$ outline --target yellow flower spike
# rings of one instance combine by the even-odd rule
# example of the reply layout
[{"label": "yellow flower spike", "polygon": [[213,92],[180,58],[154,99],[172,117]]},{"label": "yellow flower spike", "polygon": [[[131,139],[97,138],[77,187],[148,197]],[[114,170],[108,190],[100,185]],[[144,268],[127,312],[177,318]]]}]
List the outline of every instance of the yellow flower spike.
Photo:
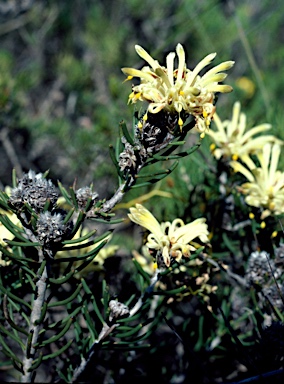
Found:
[{"label": "yellow flower spike", "polygon": [[278,231],[273,231],[272,235],[271,233],[271,238],[275,238],[278,234]]},{"label": "yellow flower spike", "polygon": [[199,218],[188,224],[184,224],[183,220],[179,219],[176,219],[172,222],[165,222],[160,224],[152,214],[144,207],[140,204],[136,204],[136,207],[130,208],[130,214],[127,215],[133,222],[151,231],[147,238],[146,246],[148,247],[149,251],[154,250],[161,253],[166,266],[169,267],[171,263],[171,257],[176,259],[178,263],[182,257],[190,257],[191,252],[197,249],[197,243],[193,243],[194,239],[198,239],[203,243],[209,243],[207,224],[205,222],[205,218]]},{"label": "yellow flower spike", "polygon": [[202,132],[200,135],[200,139],[204,139],[205,136],[205,132]]},{"label": "yellow flower spike", "polygon": [[140,120],[137,125],[137,127],[141,130],[143,127],[143,125]]},{"label": "yellow flower spike", "polygon": [[260,228],[264,229],[266,226],[266,224],[263,220],[260,225]]},{"label": "yellow flower spike", "polygon": [[252,221],[255,217],[255,216],[251,211],[249,214],[249,217]]},{"label": "yellow flower spike", "polygon": [[262,149],[263,150],[256,153],[257,161],[255,164],[251,157],[241,157],[245,165],[243,165],[237,161],[231,161],[230,164],[234,170],[241,173],[247,180],[242,185],[237,187],[241,193],[245,196],[245,203],[251,206],[262,209],[261,220],[263,220],[270,215],[279,215],[284,213],[284,172],[277,169],[280,152],[280,145],[277,143],[266,142]]},{"label": "yellow flower spike", "polygon": [[147,121],[148,117],[147,113],[145,113],[143,117],[143,120],[146,121]]},{"label": "yellow flower spike", "polygon": [[[209,130],[208,134],[214,142],[219,150],[214,152],[214,156],[219,160],[222,156],[227,159],[231,158],[234,160],[240,159],[242,163],[245,163],[251,170],[254,165],[253,161],[250,157],[251,154],[259,154],[266,143],[275,144],[273,143],[283,144],[283,142],[272,135],[259,135],[259,134],[272,128],[270,124],[261,124],[250,129],[247,129],[246,123],[247,119],[245,114],[241,112],[241,105],[239,101],[234,103],[232,111],[232,115],[230,119],[222,121],[216,113],[214,115],[213,124],[216,128],[215,130],[211,129]],[[274,156],[275,162],[277,164],[277,156]]]},{"label": "yellow flower spike", "polygon": [[[131,68],[122,68],[122,72],[129,78],[130,76],[140,78],[140,84],[133,87],[134,96],[129,97],[129,102],[134,103],[145,100],[148,104],[148,112],[155,114],[163,110],[172,114],[177,114],[184,112],[193,116],[197,122],[196,129],[201,132],[210,125],[214,104],[215,94],[218,92],[228,92],[232,90],[231,86],[218,84],[225,79],[227,75],[220,71],[229,70],[235,62],[229,61],[220,64],[207,71],[204,75],[200,75],[201,71],[212,62],[217,53],[212,53],[207,56],[196,65],[194,69],[187,68],[185,61],[185,51],[181,44],[177,44],[176,48],[176,52],[170,52],[166,58],[166,64],[164,67],[139,45],[135,45],[136,53],[149,64],[138,70]],[[202,115],[205,107],[207,109],[206,114]],[[202,122],[197,120],[202,118],[206,120]],[[181,127],[184,124],[179,121]]]}]

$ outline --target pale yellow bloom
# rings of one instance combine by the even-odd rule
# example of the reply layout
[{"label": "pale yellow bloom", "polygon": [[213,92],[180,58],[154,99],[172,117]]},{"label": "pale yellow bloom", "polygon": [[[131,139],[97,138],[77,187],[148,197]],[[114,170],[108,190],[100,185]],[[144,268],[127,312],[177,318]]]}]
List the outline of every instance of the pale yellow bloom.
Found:
[{"label": "pale yellow bloom", "polygon": [[[212,68],[201,76],[200,72],[213,61],[217,53],[212,53],[208,55],[192,70],[188,69],[185,62],[185,53],[181,44],[176,45],[176,52],[169,53],[166,59],[166,67],[160,65],[158,61],[153,59],[141,46],[135,45],[136,53],[149,64],[140,70],[129,68],[122,68],[123,73],[128,76],[127,80],[131,80],[134,76],[142,79],[139,85],[133,86],[133,90],[129,97],[129,102],[146,101],[149,103],[148,110],[151,113],[157,113],[164,110],[174,114],[179,114],[183,111],[194,116],[196,121],[196,127],[199,131],[203,132],[210,124],[211,119],[215,111],[214,101],[215,93],[218,92],[226,93],[232,91],[232,86],[218,84],[228,76],[223,71],[230,69],[234,63],[233,61],[226,61]],[[173,65],[177,53],[178,63],[177,68]],[[184,122],[179,118],[179,125],[182,126]]]},{"label": "pale yellow bloom", "polygon": [[268,143],[264,146],[262,151],[257,153],[257,157],[261,167],[257,167],[251,159],[249,161],[245,161],[246,167],[237,161],[229,162],[235,172],[239,172],[245,176],[248,181],[239,187],[240,192],[246,195],[245,200],[248,205],[263,209],[261,220],[272,214],[277,215],[284,213],[284,173],[277,169],[280,153],[280,145]]},{"label": "pale yellow bloom", "polygon": [[[12,240],[14,239],[14,235],[0,222],[0,243],[3,247],[7,246],[7,243],[3,239]],[[20,227],[21,227],[21,225],[20,221],[14,213],[10,211],[7,211],[0,209],[0,213],[1,215],[5,215],[9,218],[12,223]],[[6,262],[7,261],[2,260],[2,253],[0,250],[0,266],[5,266],[10,264],[10,261]],[[11,187],[7,187],[6,186],[5,191],[9,196],[11,192]]]},{"label": "pale yellow bloom", "polygon": [[185,257],[189,257],[192,251],[196,251],[197,244],[192,245],[192,241],[197,238],[204,243],[209,243],[207,224],[205,224],[205,218],[199,218],[190,223],[185,225],[182,219],[175,219],[172,223],[166,222],[160,224],[156,219],[146,208],[139,204],[136,204],[136,208],[132,207],[130,210],[129,218],[134,222],[150,231],[150,233],[147,238],[146,246],[151,250],[155,250],[161,252],[166,266],[170,267],[170,258],[172,257],[179,262],[183,256]]},{"label": "pale yellow bloom", "polygon": [[272,128],[270,124],[262,124],[254,127],[246,131],[246,115],[241,112],[241,107],[240,102],[236,102],[233,107],[233,111],[231,120],[227,120],[221,121],[217,113],[215,113],[213,123],[215,123],[217,130],[210,129],[207,133],[212,139],[217,148],[212,148],[214,156],[218,159],[222,157],[229,160],[231,159],[235,160],[240,159],[243,161],[250,162],[249,154],[254,154],[262,149],[265,144],[269,142],[274,143],[283,143],[273,135],[261,135],[255,138],[255,135],[268,130]]}]

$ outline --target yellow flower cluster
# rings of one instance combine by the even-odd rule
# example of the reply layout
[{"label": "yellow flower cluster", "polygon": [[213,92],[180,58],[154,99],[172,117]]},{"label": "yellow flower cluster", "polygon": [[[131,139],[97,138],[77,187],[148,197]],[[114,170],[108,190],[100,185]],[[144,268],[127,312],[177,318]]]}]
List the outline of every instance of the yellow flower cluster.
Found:
[{"label": "yellow flower cluster", "polygon": [[248,181],[239,187],[240,192],[246,195],[245,200],[248,205],[264,209],[261,216],[262,220],[271,214],[278,215],[284,213],[284,173],[277,169],[281,149],[279,144],[266,143],[263,147],[262,151],[257,153],[257,158],[259,162],[260,166],[256,166],[252,160],[244,161],[246,167],[238,161],[232,161],[230,164],[235,172],[239,172],[245,176]]},{"label": "yellow flower cluster", "polygon": [[[7,247],[7,243],[3,239],[12,240],[14,239],[14,235],[0,222],[0,243],[3,247]],[[15,214],[10,211],[5,211],[1,209],[0,210],[0,214],[2,215],[6,215],[12,223],[20,227],[21,227],[21,225],[20,221]],[[10,264],[10,261],[8,261],[2,260],[2,253],[0,250],[0,266],[4,267]],[[7,187],[6,186],[5,191],[9,196],[11,192],[11,187]]]},{"label": "yellow flower cluster", "polygon": [[[140,70],[132,68],[122,68],[123,73],[127,75],[127,80],[137,77],[141,79],[140,85],[133,86],[132,92],[129,97],[129,102],[134,103],[138,101],[144,101],[149,102],[148,111],[154,114],[164,110],[179,115],[179,124],[182,128],[183,122],[180,116],[182,111],[195,117],[196,123],[196,127],[199,131],[204,132],[210,124],[211,119],[215,111],[214,100],[216,92],[228,93],[232,91],[232,86],[219,84],[228,76],[223,71],[230,69],[234,63],[233,61],[226,61],[212,68],[201,76],[200,72],[213,61],[217,53],[212,53],[208,55],[201,61],[197,65],[193,70],[187,69],[185,61],[185,53],[182,44],[176,46],[176,55],[173,51],[167,55],[166,62],[166,67],[160,65],[158,61],[153,59],[141,46],[135,45],[136,53],[150,65],[145,66]],[[178,61],[178,66],[174,69],[174,61],[177,53]]]},{"label": "yellow flower cluster", "polygon": [[216,126],[217,130],[210,129],[207,133],[212,139],[214,143],[211,147],[213,153],[217,160],[222,157],[226,160],[236,160],[240,159],[242,161],[249,162],[249,155],[254,154],[261,150],[265,144],[269,142],[274,143],[280,143],[282,142],[272,135],[262,135],[255,137],[258,134],[271,129],[271,124],[262,124],[247,130],[246,119],[246,115],[241,112],[241,106],[240,102],[236,102],[233,107],[233,111],[231,120],[221,120],[217,113],[214,114],[213,124]]},{"label": "yellow flower cluster", "polygon": [[165,265],[169,268],[171,261],[171,257],[179,262],[182,257],[189,257],[192,251],[196,251],[196,244],[192,245],[192,241],[197,238],[204,243],[208,243],[209,241],[208,235],[209,235],[208,229],[204,218],[199,218],[188,224],[184,224],[183,220],[179,219],[175,219],[172,223],[166,222],[160,224],[157,220],[145,207],[140,204],[136,204],[136,207],[130,208],[130,214],[127,215],[132,221],[150,231],[150,233],[147,238],[146,246],[151,250],[155,250],[161,252]]}]

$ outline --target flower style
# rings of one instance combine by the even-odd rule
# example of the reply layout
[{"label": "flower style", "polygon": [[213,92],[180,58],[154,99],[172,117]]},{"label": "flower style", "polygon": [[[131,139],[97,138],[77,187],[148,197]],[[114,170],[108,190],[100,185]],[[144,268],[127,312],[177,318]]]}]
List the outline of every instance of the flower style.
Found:
[{"label": "flower style", "polygon": [[261,215],[262,220],[272,214],[278,215],[284,213],[284,172],[277,170],[280,153],[280,144],[275,144],[268,143],[264,145],[262,152],[257,153],[257,157],[261,167],[257,167],[250,158],[249,161],[245,161],[246,167],[237,161],[229,162],[235,172],[239,172],[245,176],[248,181],[238,188],[240,192],[246,195],[245,200],[247,204],[255,207],[264,209]]},{"label": "flower style", "polygon": [[220,72],[229,69],[234,65],[234,61],[226,61],[214,67],[208,71],[202,76],[199,75],[202,69],[211,63],[215,57],[217,53],[212,53],[208,55],[201,61],[197,65],[193,70],[187,69],[185,61],[185,54],[183,45],[179,44],[175,47],[178,58],[178,68],[174,69],[175,52],[168,53],[166,60],[167,66],[161,66],[158,61],[153,59],[141,46],[135,45],[136,53],[147,62],[151,66],[146,66],[139,70],[131,68],[122,68],[123,73],[127,75],[127,80],[137,77],[141,79],[141,83],[137,86],[133,86],[132,92],[129,96],[129,102],[135,103],[139,100],[149,102],[148,111],[153,114],[160,112],[162,110],[179,115],[179,119],[178,123],[182,128],[183,122],[180,115],[183,111],[185,115],[190,114],[194,116],[196,121],[196,128],[203,133],[209,125],[212,117],[215,111],[214,100],[214,96],[216,92],[228,93],[232,91],[232,87],[228,85],[222,85],[218,83],[222,81],[227,77],[227,74]]},{"label": "flower style", "polygon": [[132,207],[128,216],[132,221],[150,231],[150,233],[147,238],[146,246],[151,250],[155,250],[161,252],[165,264],[168,268],[171,262],[171,258],[174,258],[178,263],[182,257],[189,257],[192,251],[196,250],[197,245],[190,242],[197,238],[204,243],[209,243],[207,224],[205,224],[205,218],[199,218],[190,223],[185,225],[182,219],[175,219],[172,223],[166,222],[160,224],[152,214],[143,206],[139,204],[136,204],[136,208]]},{"label": "flower style", "polygon": [[270,124],[262,124],[254,127],[246,131],[246,115],[241,112],[241,106],[240,102],[235,102],[231,120],[221,121],[217,113],[215,113],[213,122],[217,126],[217,131],[210,130],[206,133],[213,139],[214,143],[211,147],[214,155],[218,160],[222,157],[229,160],[236,160],[240,159],[244,162],[250,161],[249,156],[250,154],[254,154],[262,149],[267,142],[276,143],[281,143],[283,142],[272,135],[262,135],[254,138],[255,135],[272,128]]}]

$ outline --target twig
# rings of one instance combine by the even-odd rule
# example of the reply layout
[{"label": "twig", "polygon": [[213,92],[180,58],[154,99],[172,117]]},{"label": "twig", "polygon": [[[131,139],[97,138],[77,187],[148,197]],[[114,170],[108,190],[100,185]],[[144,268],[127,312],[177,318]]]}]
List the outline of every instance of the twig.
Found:
[{"label": "twig", "polygon": [[[34,346],[37,342],[41,324],[37,324],[37,320],[39,320],[41,316],[42,307],[44,303],[45,299],[47,286],[48,270],[47,266],[45,266],[42,274],[36,284],[37,297],[34,302],[30,318],[29,334],[32,334],[31,341],[27,341],[26,355],[23,362],[23,369],[24,373],[20,381],[24,383],[31,382],[32,375],[32,371],[29,371],[32,366],[35,356],[37,350]],[[42,260],[43,260],[43,255],[41,256]]]},{"label": "twig", "polygon": [[[82,358],[80,365],[74,372],[71,382],[72,383],[76,382],[80,376],[84,371],[91,360],[95,352],[95,347],[104,339],[116,328],[122,324],[118,323],[115,323],[109,326],[107,323],[105,323],[97,339],[93,343],[93,344],[88,352],[87,358]],[[142,306],[144,302],[144,298],[148,296],[153,290],[156,283],[159,279],[159,270],[157,269],[155,274],[152,278],[150,284],[143,295],[140,297],[134,306],[129,312],[129,317],[134,316],[139,310]]]}]

